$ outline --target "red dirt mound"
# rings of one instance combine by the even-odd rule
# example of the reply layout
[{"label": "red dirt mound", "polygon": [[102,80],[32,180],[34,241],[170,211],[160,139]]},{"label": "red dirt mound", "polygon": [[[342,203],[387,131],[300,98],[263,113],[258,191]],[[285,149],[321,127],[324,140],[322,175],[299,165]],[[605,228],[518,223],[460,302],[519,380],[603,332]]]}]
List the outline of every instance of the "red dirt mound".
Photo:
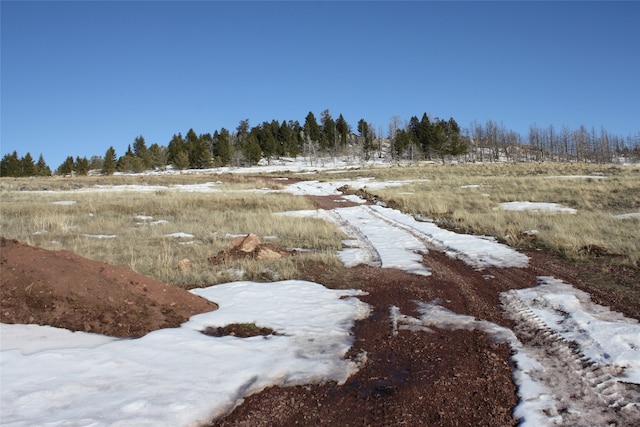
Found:
[{"label": "red dirt mound", "polygon": [[127,269],[87,259],[67,251],[51,251],[26,245],[0,237],[0,276],[1,280],[0,295],[0,322],[49,325],[77,331],[84,331],[119,337],[140,337],[156,329],[179,326],[193,315],[217,309],[217,305],[178,287],[165,284],[141,275]]}]

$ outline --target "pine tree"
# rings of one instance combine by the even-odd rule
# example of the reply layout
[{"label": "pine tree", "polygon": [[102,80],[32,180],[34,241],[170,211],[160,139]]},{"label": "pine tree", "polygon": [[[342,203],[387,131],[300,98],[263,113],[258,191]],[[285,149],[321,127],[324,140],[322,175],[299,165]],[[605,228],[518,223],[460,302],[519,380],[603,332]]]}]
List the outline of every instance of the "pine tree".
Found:
[{"label": "pine tree", "polygon": [[362,146],[365,158],[368,161],[370,158],[370,153],[373,148],[373,144],[372,131],[371,127],[364,119],[360,119],[358,123],[358,131],[363,139]]},{"label": "pine tree", "polygon": [[250,164],[257,164],[262,157],[262,151],[255,135],[251,134],[248,138],[246,143],[244,147],[244,153]]},{"label": "pine tree", "polygon": [[149,166],[154,169],[157,168],[164,168],[167,163],[167,148],[159,146],[159,145],[155,143],[150,146],[148,150],[149,158]]},{"label": "pine tree", "polygon": [[291,155],[290,151],[289,151],[292,144],[293,137],[291,128],[284,119],[278,130],[277,137],[279,141],[282,148],[282,155]]},{"label": "pine tree", "polygon": [[47,164],[46,163],[42,154],[40,154],[38,161],[36,164],[36,175],[41,176],[50,176],[51,174],[51,170]]},{"label": "pine tree", "polygon": [[467,146],[462,139],[460,133],[460,128],[454,119],[452,117],[447,121],[441,120],[437,121],[436,126],[435,150],[440,154],[443,165],[445,162],[445,155],[458,156],[467,152]]},{"label": "pine tree", "polygon": [[320,128],[312,112],[309,112],[305,119],[304,131],[306,136],[310,142],[314,142],[316,143],[320,141],[321,135]]},{"label": "pine tree", "polygon": [[347,142],[347,137],[350,131],[349,126],[341,113],[335,123],[336,127],[336,131],[339,137],[340,146],[344,147]]},{"label": "pine tree", "polygon": [[286,150],[289,156],[296,157],[300,154],[303,143],[302,133],[302,127],[298,121],[289,121],[288,126],[291,130],[291,139],[288,146],[287,145]]},{"label": "pine tree", "polygon": [[231,162],[232,154],[232,148],[230,139],[230,135],[228,129],[222,128],[219,134],[216,139],[217,142],[216,145],[217,156],[222,166],[226,166]]},{"label": "pine tree", "polygon": [[130,145],[129,146],[127,152],[117,160],[116,165],[116,170],[120,172],[131,172],[129,171],[137,172],[141,172],[142,168],[140,163],[136,161],[138,160],[134,155]]},{"label": "pine tree", "polygon": [[111,175],[115,172],[117,160],[116,153],[115,149],[111,145],[107,150],[104,157],[102,168],[101,172],[106,175]]},{"label": "pine tree", "polygon": [[140,136],[136,137],[134,141],[133,148],[133,153],[135,157],[139,160],[143,168],[143,169],[147,169],[151,167],[151,157],[144,138],[141,134]]},{"label": "pine tree", "polygon": [[271,157],[277,154],[277,142],[275,137],[272,131],[269,123],[265,122],[261,128],[255,128],[256,138],[262,151],[262,155],[270,161]]},{"label": "pine tree", "polygon": [[81,175],[84,176],[88,175],[90,168],[89,160],[85,157],[79,158],[81,157],[77,156],[75,162],[75,170],[77,175]]},{"label": "pine tree", "polygon": [[35,176],[36,174],[36,169],[34,161],[30,153],[28,151],[25,156],[21,159],[21,176]]},{"label": "pine tree", "polygon": [[189,159],[187,153],[184,151],[179,151],[174,158],[173,163],[172,163],[175,168],[179,170],[181,170],[185,169],[189,167]]},{"label": "pine tree", "polygon": [[236,129],[236,133],[240,142],[244,141],[245,138],[248,137],[249,132],[250,128],[250,123],[249,119],[245,119],[240,121]]},{"label": "pine tree", "polygon": [[0,162],[0,176],[15,177],[21,176],[21,163],[18,157],[17,151],[15,151],[11,154],[6,154]]},{"label": "pine tree", "polygon": [[210,167],[212,158],[210,149],[212,136],[209,134],[205,134],[194,138],[188,136],[187,146],[188,150],[189,165],[191,168],[200,169]]},{"label": "pine tree", "polygon": [[63,163],[59,166],[57,170],[57,174],[62,175],[72,175],[75,169],[74,170],[75,165],[74,160],[72,156],[68,156]]},{"label": "pine tree", "polygon": [[321,148],[325,149],[328,148],[333,150],[335,148],[336,132],[336,124],[331,115],[328,108],[321,113],[321,122],[322,126],[321,131]]},{"label": "pine tree", "polygon": [[185,151],[185,144],[181,132],[176,135],[174,134],[171,140],[168,145],[167,152],[167,163],[175,165],[176,157],[179,153]]}]

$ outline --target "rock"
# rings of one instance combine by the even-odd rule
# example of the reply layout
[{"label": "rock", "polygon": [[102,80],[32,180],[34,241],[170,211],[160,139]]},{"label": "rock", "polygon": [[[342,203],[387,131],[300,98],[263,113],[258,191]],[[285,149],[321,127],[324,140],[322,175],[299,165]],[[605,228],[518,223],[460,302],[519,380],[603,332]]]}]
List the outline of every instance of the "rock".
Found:
[{"label": "rock", "polygon": [[274,250],[265,246],[260,246],[256,252],[256,258],[260,260],[269,259],[278,259],[282,257],[282,254],[277,251]]},{"label": "rock", "polygon": [[250,233],[247,236],[234,238],[229,245],[229,249],[247,253],[253,252],[261,243],[259,239],[254,235]]}]

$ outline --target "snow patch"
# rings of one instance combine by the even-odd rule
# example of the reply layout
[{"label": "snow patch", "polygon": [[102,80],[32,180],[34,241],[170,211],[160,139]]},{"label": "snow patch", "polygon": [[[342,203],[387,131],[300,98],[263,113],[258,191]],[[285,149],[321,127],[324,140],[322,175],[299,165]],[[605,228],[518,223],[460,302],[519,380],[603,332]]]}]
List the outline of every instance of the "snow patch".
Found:
[{"label": "snow patch", "polygon": [[640,212],[632,212],[634,213],[630,213],[624,214],[614,215],[614,218],[619,219],[640,218]]},{"label": "snow patch", "polygon": [[188,238],[186,239],[194,238],[195,236],[191,234],[183,232],[173,232],[175,233],[170,233],[165,235],[165,237],[169,237],[178,239],[183,238]]},{"label": "snow patch", "polygon": [[[0,406],[3,424],[15,426],[51,425],[148,425],[158,426],[203,425],[229,412],[247,396],[270,386],[295,385],[328,381],[343,382],[358,369],[358,363],[343,358],[354,340],[350,332],[356,320],[369,316],[369,306],[355,298],[362,292],[353,290],[330,290],[316,283],[293,280],[271,283],[235,282],[192,291],[219,304],[218,310],[193,317],[179,328],[158,330],[138,339],[114,339],[32,325],[3,325],[0,358],[2,370],[2,387],[0,391]],[[208,327],[224,326],[231,323],[253,323],[278,331],[278,336],[241,338],[230,336],[213,338],[200,332]]]},{"label": "snow patch", "polygon": [[539,202],[517,201],[512,202],[507,202],[501,203],[502,209],[510,211],[544,211],[566,213],[573,214],[578,213],[576,209],[565,207],[557,203]]}]

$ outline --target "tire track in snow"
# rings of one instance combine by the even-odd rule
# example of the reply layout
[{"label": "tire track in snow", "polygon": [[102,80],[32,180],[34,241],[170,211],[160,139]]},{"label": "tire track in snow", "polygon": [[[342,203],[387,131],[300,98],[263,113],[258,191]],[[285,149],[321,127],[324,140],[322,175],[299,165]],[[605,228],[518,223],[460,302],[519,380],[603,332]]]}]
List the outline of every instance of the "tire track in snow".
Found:
[{"label": "tire track in snow", "polygon": [[363,208],[367,210],[369,214],[380,219],[392,227],[403,231],[411,235],[424,244],[426,249],[430,249],[434,250],[443,249],[437,247],[429,236],[423,232],[409,225],[400,222],[391,218],[376,210],[371,206],[363,206]]},{"label": "tire track in snow", "polygon": [[382,259],[378,251],[371,241],[370,241],[360,229],[341,216],[336,209],[324,211],[331,221],[338,225],[348,236],[358,241],[358,246],[361,250],[362,262],[368,265],[379,268],[382,267]]},{"label": "tire track in snow", "polygon": [[501,294],[501,305],[507,316],[515,322],[514,333],[526,348],[526,352],[541,365],[541,369],[532,369],[528,374],[535,380],[544,384],[553,395],[543,410],[547,415],[562,425],[594,425],[635,426],[640,425],[640,393],[631,386],[626,386],[614,378],[622,371],[620,367],[598,365],[584,354],[575,344],[565,339],[551,328],[524,303],[514,291]]}]

